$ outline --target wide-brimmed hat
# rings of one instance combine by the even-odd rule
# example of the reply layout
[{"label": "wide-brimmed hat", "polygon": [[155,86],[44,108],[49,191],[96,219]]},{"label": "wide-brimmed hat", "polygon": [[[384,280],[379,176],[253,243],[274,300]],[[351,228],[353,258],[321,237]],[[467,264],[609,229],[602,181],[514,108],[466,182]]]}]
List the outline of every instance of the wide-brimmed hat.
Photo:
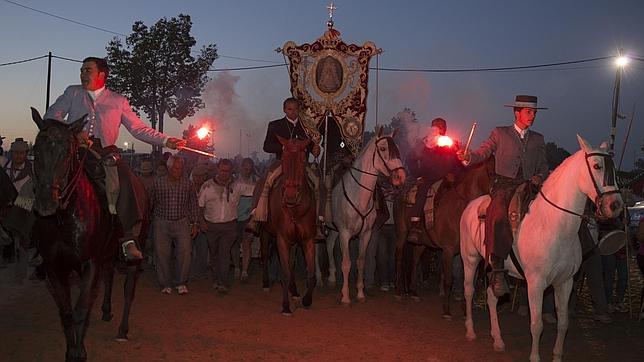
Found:
[{"label": "wide-brimmed hat", "polygon": [[13,151],[21,151],[26,152],[29,150],[29,146],[27,142],[22,138],[16,138],[14,142],[11,143],[10,150]]},{"label": "wide-brimmed hat", "polygon": [[537,98],[536,96],[524,95],[517,95],[513,104],[507,104],[503,106],[508,107],[526,108],[539,109],[547,109],[549,108],[542,107],[538,107],[537,104]]}]

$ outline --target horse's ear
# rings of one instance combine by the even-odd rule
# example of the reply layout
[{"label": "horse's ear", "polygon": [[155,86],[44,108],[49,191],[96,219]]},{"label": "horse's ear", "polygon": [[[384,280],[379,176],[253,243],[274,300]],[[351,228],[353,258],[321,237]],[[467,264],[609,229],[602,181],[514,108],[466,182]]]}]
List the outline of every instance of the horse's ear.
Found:
[{"label": "horse's ear", "polygon": [[36,123],[38,128],[41,129],[44,127],[44,123],[42,118],[38,110],[33,107],[30,107],[33,121]]},{"label": "horse's ear", "polygon": [[604,143],[603,141],[599,147],[602,151],[607,152],[609,152],[609,146],[608,142],[604,141]]},{"label": "horse's ear", "polygon": [[592,151],[592,147],[578,134],[577,133],[577,138],[581,149],[586,153],[591,153]]},{"label": "horse's ear", "polygon": [[397,135],[399,128],[395,128],[392,133],[391,137],[394,138],[395,138],[396,134]]},{"label": "horse's ear", "polygon": [[288,141],[284,138],[278,135],[276,135],[277,138],[280,143],[284,146],[285,146]]},{"label": "horse's ear", "polygon": [[80,118],[70,124],[69,129],[73,131],[74,134],[81,132],[87,122],[87,113]]}]

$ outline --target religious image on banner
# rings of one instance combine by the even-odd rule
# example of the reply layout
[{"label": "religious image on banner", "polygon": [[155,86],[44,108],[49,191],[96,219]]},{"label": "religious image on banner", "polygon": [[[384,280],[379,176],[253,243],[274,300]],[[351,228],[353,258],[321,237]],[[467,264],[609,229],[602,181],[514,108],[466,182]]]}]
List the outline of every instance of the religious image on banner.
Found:
[{"label": "religious image on banner", "polygon": [[336,122],[345,144],[355,157],[362,146],[362,139],[367,105],[369,62],[371,57],[381,52],[373,42],[368,41],[361,46],[354,44],[346,44],[340,37],[340,32],[333,28],[332,12],[336,8],[332,6],[329,10],[328,30],[312,44],[306,43],[298,45],[291,41],[286,42],[282,48],[277,48],[289,59],[290,65],[291,94],[301,102],[301,120],[307,133],[318,144],[321,138],[320,131],[324,131],[325,117],[329,116],[329,122]]}]

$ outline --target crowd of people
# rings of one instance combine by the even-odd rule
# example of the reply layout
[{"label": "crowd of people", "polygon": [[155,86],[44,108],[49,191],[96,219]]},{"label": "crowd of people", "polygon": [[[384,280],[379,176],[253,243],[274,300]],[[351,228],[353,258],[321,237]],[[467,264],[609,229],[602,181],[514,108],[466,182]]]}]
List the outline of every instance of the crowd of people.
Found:
[{"label": "crowd of people", "polygon": [[[180,152],[174,155],[167,153],[160,157],[156,154],[139,160],[134,173],[121,157],[115,144],[120,126],[124,125],[135,138],[150,144],[180,150],[185,144],[185,140],[169,137],[145,125],[132,110],[124,97],[104,87],[110,69],[104,59],[92,57],[85,59],[81,68],[81,85],[68,87],[47,111],[44,117],[70,123],[86,113],[88,121],[77,140],[104,169],[110,212],[119,216],[125,234],[119,241],[125,260],[148,259],[154,267],[160,290],[163,294],[189,294],[189,280],[211,277],[215,292],[227,294],[233,280],[248,281],[257,224],[266,220],[266,204],[271,182],[281,171],[280,162],[282,151],[278,136],[287,139],[308,137],[299,120],[299,102],[291,97],[283,103],[284,117],[269,124],[263,150],[276,156],[270,164],[247,158],[209,160],[186,157]],[[513,125],[495,128],[488,139],[477,149],[463,151],[453,144],[445,148],[434,140],[446,134],[447,122],[440,117],[432,121],[429,133],[407,159],[407,166],[415,178],[422,179],[416,201],[410,208],[412,231],[408,237],[411,243],[417,243],[424,224],[423,211],[425,196],[435,181],[446,179],[450,182],[466,167],[495,157],[495,177],[491,191],[492,201],[486,220],[486,241],[492,251],[488,259],[491,269],[490,283],[494,293],[499,297],[509,292],[503,264],[513,240],[507,213],[509,199],[519,184],[529,181],[537,188],[548,175],[543,135],[530,130],[538,109],[536,96],[517,96],[512,106],[515,119]],[[623,250],[608,256],[600,256],[591,238],[582,236],[580,231],[580,239],[591,242],[584,247],[586,257],[580,272],[588,279],[597,321],[608,323],[612,321],[608,313],[627,311],[624,302],[627,261]],[[395,232],[392,209],[392,189],[385,183],[378,182],[379,188],[385,196],[389,218],[376,228],[367,252],[365,283],[368,289],[378,287],[385,293],[395,287]],[[6,220],[15,206],[28,210],[28,205],[19,204],[21,195],[28,199],[29,182],[34,169],[29,159],[29,144],[20,137],[11,143],[8,155],[0,155],[0,166],[15,188],[16,196],[1,216]],[[23,270],[30,260],[28,250],[32,245],[27,234],[4,226],[0,231],[2,246],[1,269],[13,262]],[[644,267],[644,228],[640,223],[638,263]],[[137,185],[141,185],[147,194],[148,210],[141,210]],[[314,159],[321,156],[320,144],[311,143],[307,151]],[[135,237],[144,226],[148,228],[148,239],[144,245]],[[455,259],[455,278],[462,278],[462,265]],[[318,196],[318,210],[324,210],[325,196]],[[347,154],[327,155],[330,160],[343,160]],[[323,238],[324,220],[321,216],[319,237]],[[151,215],[150,225],[145,224],[145,213]],[[341,141],[330,140],[331,149]],[[36,272],[33,279],[43,279]],[[617,287],[613,285],[617,273]]]}]

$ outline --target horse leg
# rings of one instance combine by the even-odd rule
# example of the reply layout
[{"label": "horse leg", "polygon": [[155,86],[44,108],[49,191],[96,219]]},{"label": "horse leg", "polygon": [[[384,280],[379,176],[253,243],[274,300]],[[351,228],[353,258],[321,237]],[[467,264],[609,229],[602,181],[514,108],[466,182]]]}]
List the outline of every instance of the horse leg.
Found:
[{"label": "horse leg", "polygon": [[268,291],[270,287],[269,272],[270,254],[270,250],[268,236],[263,232],[261,232],[260,237],[260,250],[262,262],[262,287],[264,291]]},{"label": "horse leg", "polygon": [[124,284],[124,306],[122,318],[115,341],[123,342],[128,340],[127,335],[129,331],[129,319],[130,311],[135,295],[136,284],[141,271],[140,261],[133,265],[128,265],[127,267],[126,278]]},{"label": "horse leg", "polygon": [[303,247],[307,265],[307,290],[302,302],[303,307],[307,308],[311,306],[312,302],[312,296],[314,288],[315,288],[317,279],[316,279],[314,267],[315,261],[315,242],[311,239],[306,242]]},{"label": "horse leg", "polygon": [[107,322],[112,320],[113,316],[111,309],[111,301],[113,285],[114,271],[114,267],[112,261],[103,264],[103,270],[102,274],[104,286],[104,293],[102,307],[102,320]]},{"label": "horse leg", "polygon": [[420,299],[417,292],[418,281],[417,278],[417,268],[419,264],[421,258],[426,248],[424,245],[413,245],[413,254],[412,261],[410,267],[411,272],[409,282],[409,291],[410,297],[414,300],[419,301]]},{"label": "horse leg", "polygon": [[493,339],[493,345],[495,351],[500,352],[505,350],[505,345],[502,339],[498,318],[498,314],[497,309],[498,298],[494,294],[490,285],[486,290],[487,294],[487,303],[489,310],[491,330],[491,335]]},{"label": "horse leg", "polygon": [[402,298],[403,290],[403,284],[402,286],[403,278],[403,272],[402,268],[403,262],[403,255],[405,243],[405,238],[403,234],[397,233],[395,241],[395,284],[396,292],[395,290],[396,298],[398,299]]},{"label": "horse leg", "polygon": [[444,292],[442,299],[443,314],[442,316],[444,319],[451,320],[452,316],[450,310],[450,301],[453,279],[453,263],[454,255],[452,251],[444,249],[442,253],[441,268],[442,266],[442,284]]},{"label": "horse leg", "polygon": [[[316,251],[315,264],[315,269],[316,283],[318,283],[321,285],[323,284],[322,275],[322,273],[320,267],[320,263],[319,258],[321,253]],[[313,247],[316,248],[318,247],[317,244]]]},{"label": "horse leg", "polygon": [[563,356],[563,349],[564,341],[567,331],[569,322],[568,313],[568,305],[573,283],[574,283],[572,277],[565,282],[554,288],[555,294],[555,299],[558,322],[557,327],[557,335],[553,352],[553,361],[561,361]]},{"label": "horse leg", "polygon": [[47,268],[47,285],[50,292],[59,309],[59,314],[66,341],[66,349],[65,360],[69,361],[73,360],[72,352],[74,349],[76,341],[76,335],[74,327],[74,321],[71,304],[71,298],[69,280],[68,275],[59,275],[54,271]]},{"label": "horse leg", "polygon": [[336,285],[336,271],[337,273],[335,257],[334,253],[335,247],[338,240],[338,233],[332,230],[327,237],[326,241],[326,245],[328,256],[329,271],[328,282],[328,286],[333,289]]},{"label": "horse leg", "polygon": [[[533,362],[540,361],[539,347],[540,343],[540,338],[543,330],[542,311],[543,297],[545,286],[542,285],[541,281],[529,280],[527,282],[527,288],[529,301],[530,315],[530,326],[532,338],[532,345],[530,357],[530,361]],[[557,295],[557,312],[559,309],[559,295]],[[562,325],[559,323],[558,328]],[[557,339],[559,339],[559,333]]]},{"label": "horse leg", "polygon": [[293,315],[290,309],[289,292],[288,288],[291,277],[291,272],[289,260],[289,253],[290,249],[286,241],[281,236],[277,236],[277,244],[280,260],[282,272],[282,284],[283,294],[282,311],[282,315],[287,316]]},{"label": "horse leg", "polygon": [[477,252],[473,255],[466,255],[461,251],[461,255],[463,259],[464,271],[464,295],[466,307],[466,316],[465,320],[466,334],[466,338],[468,341],[472,341],[476,339],[476,335],[474,328],[472,316],[472,309],[477,266],[479,265],[480,257]]},{"label": "horse leg", "polygon": [[94,259],[86,262],[81,266],[82,276],[80,286],[80,293],[74,311],[74,319],[76,331],[76,350],[74,351],[73,358],[79,361],[85,361],[87,358],[87,353],[84,344],[84,339],[90,323],[90,317],[93,304],[97,297],[98,293],[98,284],[100,271],[100,267]]},{"label": "horse leg", "polygon": [[340,239],[342,255],[342,270],[343,274],[342,297],[341,302],[346,305],[350,305],[351,302],[349,288],[349,275],[351,267],[351,262],[349,246],[350,236],[347,234],[341,234]]},{"label": "horse leg", "polygon": [[296,273],[295,268],[298,255],[297,254],[297,248],[289,247],[289,263],[290,275],[289,284],[288,288],[292,299],[296,301],[301,299],[295,282],[295,277]]},{"label": "horse leg", "polygon": [[364,302],[366,299],[364,292],[364,275],[365,261],[366,251],[370,241],[371,240],[372,230],[364,230],[361,234],[359,240],[359,253],[356,264],[357,264],[358,277],[357,280],[357,297],[359,302]]}]

